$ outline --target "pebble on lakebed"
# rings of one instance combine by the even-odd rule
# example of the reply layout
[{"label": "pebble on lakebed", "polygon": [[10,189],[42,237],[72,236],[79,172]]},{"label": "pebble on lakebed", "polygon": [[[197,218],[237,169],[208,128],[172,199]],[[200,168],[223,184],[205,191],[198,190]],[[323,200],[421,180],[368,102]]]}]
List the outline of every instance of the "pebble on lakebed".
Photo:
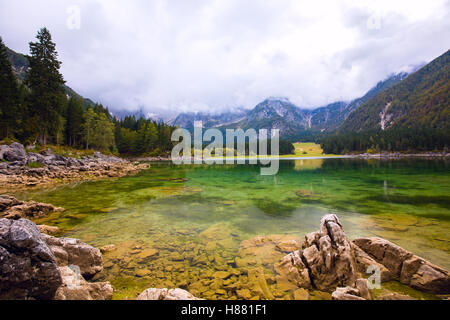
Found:
[{"label": "pebble on lakebed", "polygon": [[[233,227],[226,223],[215,224],[202,229],[173,228],[169,237],[166,231],[152,230],[152,241],[131,240],[119,241],[105,245],[99,250],[75,239],[57,238],[41,233],[32,222],[19,224],[21,228],[31,228],[34,239],[52,258],[55,276],[52,280],[53,286],[33,293],[33,297],[50,297],[53,291],[60,299],[109,299],[113,296],[111,284],[116,290],[115,299],[135,299],[142,291],[147,299],[157,296],[172,299],[180,298],[223,299],[282,299],[286,300],[347,299],[399,299],[406,296],[413,298],[445,298],[450,292],[450,277],[448,272],[386,240],[379,238],[359,238],[352,242],[348,240],[337,216],[329,215],[322,218],[319,231],[308,234],[304,238],[288,235],[270,235],[244,239],[233,232]],[[364,272],[369,265],[379,266],[382,271],[382,281],[388,281],[381,292],[370,293]],[[66,267],[72,264],[79,265],[83,276],[94,279],[95,283],[82,282],[82,291],[71,291],[68,284],[73,275]],[[15,220],[0,219],[8,231]],[[0,231],[0,237],[7,237],[5,241],[16,241]],[[48,227],[41,226],[42,231],[49,231]],[[11,206],[5,204],[4,209],[8,211]],[[12,203],[14,199],[3,197]],[[20,256],[20,251],[13,253]],[[420,291],[428,294],[420,295]]]}]

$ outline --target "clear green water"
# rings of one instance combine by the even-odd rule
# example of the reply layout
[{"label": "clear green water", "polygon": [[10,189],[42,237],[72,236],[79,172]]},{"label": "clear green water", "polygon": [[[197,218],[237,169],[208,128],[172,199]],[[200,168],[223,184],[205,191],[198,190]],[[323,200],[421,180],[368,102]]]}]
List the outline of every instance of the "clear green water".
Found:
[{"label": "clear green water", "polygon": [[[65,213],[50,216],[36,222],[59,226],[63,236],[79,238],[88,243],[98,247],[115,243],[117,250],[104,254],[105,270],[98,278],[111,281],[116,290],[115,298],[133,298],[144,289],[150,287],[183,287],[204,298],[215,299],[232,299],[240,297],[235,290],[249,287],[253,298],[267,298],[267,294],[251,289],[252,271],[262,264],[268,287],[275,298],[292,299],[292,291],[277,285],[270,262],[259,262],[250,266],[236,265],[236,257],[242,257],[241,241],[260,235],[288,235],[292,237],[302,237],[307,233],[318,229],[320,218],[327,213],[337,213],[349,238],[364,236],[378,236],[386,238],[440,266],[450,269],[450,162],[443,160],[401,160],[391,161],[340,159],[318,159],[314,160],[281,161],[279,175],[271,177],[259,176],[259,166],[188,166],[180,167],[165,163],[157,164],[135,176],[111,180],[66,185],[44,190],[38,190],[16,193],[16,197],[50,203],[68,209]],[[225,271],[229,273],[225,280],[215,275],[216,271]],[[271,256],[275,260],[285,255],[278,253]]]}]

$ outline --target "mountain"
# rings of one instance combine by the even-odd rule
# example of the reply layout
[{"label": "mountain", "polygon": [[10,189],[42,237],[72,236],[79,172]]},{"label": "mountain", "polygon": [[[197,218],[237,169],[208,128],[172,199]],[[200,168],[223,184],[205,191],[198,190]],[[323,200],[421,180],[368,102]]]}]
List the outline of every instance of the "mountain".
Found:
[{"label": "mountain", "polygon": [[[16,52],[8,48],[6,48],[9,59],[10,59],[13,71],[17,78],[21,82],[25,82],[26,73],[29,67],[29,62],[27,56]],[[94,106],[95,104],[91,99],[84,98],[69,87],[65,85],[64,87],[66,94],[70,97],[76,97],[82,99],[86,108],[90,106]]]},{"label": "mountain", "polygon": [[223,129],[230,128],[240,128],[245,130],[252,128],[258,130],[263,128],[268,129],[272,128],[276,129],[280,129],[280,136],[286,139],[295,140],[309,140],[317,134],[327,132],[332,132],[338,129],[350,115],[367,101],[376,96],[380,93],[403,80],[407,77],[408,73],[401,73],[390,76],[385,80],[380,82],[362,97],[349,102],[343,102],[343,101],[332,103],[326,106],[310,110],[300,108],[293,104],[287,98],[270,98],[259,104],[252,110],[248,112],[244,118],[238,122],[226,125]]},{"label": "mountain", "polygon": [[385,80],[380,82],[362,97],[349,102],[345,102],[341,101],[332,103],[326,106],[317,108],[312,110],[301,108],[293,104],[286,98],[280,98],[272,97],[267,99],[259,104],[252,110],[242,110],[215,115],[202,113],[182,113],[169,123],[191,131],[194,126],[194,121],[202,121],[205,128],[211,128],[215,127],[222,130],[239,128],[245,130],[252,128],[256,130],[265,129],[279,129],[281,137],[292,140],[309,140],[315,135],[325,132],[332,132],[338,129],[350,115],[354,111],[381,92],[405,79],[409,75],[403,72],[401,73],[392,75]]},{"label": "mountain", "polygon": [[224,126],[234,123],[240,120],[247,116],[247,111],[239,109],[233,112],[229,112],[218,114],[211,114],[199,112],[197,113],[182,113],[178,115],[175,119],[168,121],[168,125],[178,126],[182,128],[186,129],[190,131],[193,130],[195,121],[202,121],[205,128],[212,128]]},{"label": "mountain", "polygon": [[450,50],[444,54],[414,73],[410,75],[402,81],[388,88],[367,101],[347,118],[343,124],[339,129],[339,132],[359,132],[373,130],[404,129],[418,128],[441,129],[447,129],[450,122],[450,99],[449,95],[450,89]]},{"label": "mountain", "polygon": [[397,74],[392,75],[383,81],[380,81],[375,87],[370,90],[362,97],[354,100],[349,103],[339,102],[331,104],[325,107],[319,108],[313,111],[312,123],[320,130],[329,132],[338,129],[344,122],[348,118],[350,114],[361,106],[366,102],[388,88],[398,83],[407,77],[409,73],[402,72]]},{"label": "mountain", "polygon": [[295,139],[300,133],[310,129],[310,114],[299,108],[293,104],[286,98],[269,98],[256,106],[253,110],[248,111],[244,118],[239,121],[219,127],[222,129],[241,129],[246,130],[251,128],[256,130],[265,129],[280,129],[280,136],[286,139]]}]

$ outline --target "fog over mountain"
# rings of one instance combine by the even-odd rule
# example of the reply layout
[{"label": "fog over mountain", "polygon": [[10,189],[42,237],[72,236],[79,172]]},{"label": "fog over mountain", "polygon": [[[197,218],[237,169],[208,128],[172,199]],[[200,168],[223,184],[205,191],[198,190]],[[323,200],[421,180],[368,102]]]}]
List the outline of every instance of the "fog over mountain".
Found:
[{"label": "fog over mountain", "polygon": [[[326,1],[272,0],[268,1],[206,0],[137,1],[86,0],[54,1],[0,0],[0,34],[8,47],[20,53],[28,53],[28,42],[33,40],[38,29],[44,25],[51,31],[63,64],[61,70],[69,86],[85,97],[102,103],[117,113],[141,111],[143,114],[174,119],[180,112],[198,112],[215,113],[230,112],[237,108],[251,109],[270,96],[287,97],[292,103],[306,110],[338,101],[350,101],[362,96],[380,81],[402,71],[409,72],[413,67],[433,60],[450,48],[450,0],[429,1]],[[68,28],[68,19],[73,18],[74,6],[80,10],[80,28]]]}]

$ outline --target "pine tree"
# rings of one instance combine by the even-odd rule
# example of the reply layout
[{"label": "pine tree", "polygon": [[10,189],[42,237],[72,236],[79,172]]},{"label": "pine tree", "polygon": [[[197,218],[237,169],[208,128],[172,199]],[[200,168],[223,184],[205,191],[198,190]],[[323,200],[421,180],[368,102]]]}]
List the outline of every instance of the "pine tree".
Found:
[{"label": "pine tree", "polygon": [[11,64],[8,57],[5,45],[4,45],[1,36],[0,38],[0,119],[1,129],[0,136],[4,136],[8,137],[12,135],[17,126],[18,120],[20,115],[18,113],[18,97],[19,99],[17,82],[12,70]]},{"label": "pine tree", "polygon": [[96,115],[92,108],[89,108],[84,114],[83,134],[84,140],[86,144],[86,149],[89,149],[89,145],[93,137],[93,133],[95,128],[96,116]]},{"label": "pine tree", "polygon": [[31,107],[34,114],[39,120],[41,142],[46,146],[48,137],[52,134],[56,135],[60,127],[60,117],[64,100],[66,100],[63,77],[59,71],[61,63],[57,58],[56,45],[52,40],[50,32],[46,28],[42,28],[37,35],[37,42],[30,42],[30,69],[27,75],[26,82],[31,91]]},{"label": "pine tree", "polygon": [[83,102],[81,98],[71,97],[68,104],[67,112],[66,135],[66,139],[69,146],[77,146],[81,141],[82,134],[83,116],[84,113]]}]

